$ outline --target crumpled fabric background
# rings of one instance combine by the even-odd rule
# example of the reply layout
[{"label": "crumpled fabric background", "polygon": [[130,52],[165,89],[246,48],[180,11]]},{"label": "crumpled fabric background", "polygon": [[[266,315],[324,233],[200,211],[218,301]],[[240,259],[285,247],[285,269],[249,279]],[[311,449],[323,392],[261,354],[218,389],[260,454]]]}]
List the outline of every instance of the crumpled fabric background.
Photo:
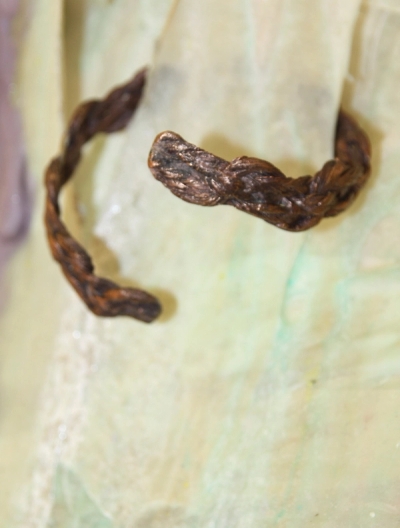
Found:
[{"label": "crumpled fabric background", "polygon": [[[20,57],[19,102],[24,121],[30,170],[38,183],[30,237],[7,271],[13,294],[0,320],[2,417],[0,441],[1,491],[0,523],[5,526],[41,527],[229,528],[398,526],[400,497],[400,238],[399,182],[400,107],[400,6],[397,0],[205,0],[201,1],[72,0],[65,3],[27,0],[23,8],[30,11],[30,24]],[[340,104],[358,118],[373,142],[373,170],[370,182],[351,210],[301,235],[284,232],[228,207],[205,209],[181,202],[152,178],[145,162],[154,136],[167,128],[227,159],[243,154],[264,157],[292,176],[313,172],[331,156],[335,119]],[[57,150],[67,115],[82,98],[101,96],[146,63],[152,68],[144,100],[126,132],[94,142],[64,200],[66,222],[94,256],[99,272],[136,284],[159,296],[165,307],[163,318],[150,326],[126,319],[102,320],[90,314],[64,280],[49,254],[44,237],[42,175],[45,164]]]}]

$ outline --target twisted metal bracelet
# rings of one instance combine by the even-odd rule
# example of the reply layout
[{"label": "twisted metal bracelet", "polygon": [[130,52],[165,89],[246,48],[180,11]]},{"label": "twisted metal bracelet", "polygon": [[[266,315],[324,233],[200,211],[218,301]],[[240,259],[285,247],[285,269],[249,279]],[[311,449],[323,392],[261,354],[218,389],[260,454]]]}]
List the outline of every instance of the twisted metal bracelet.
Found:
[{"label": "twisted metal bracelet", "polygon": [[[149,156],[149,166],[154,176],[179,197],[189,202],[204,205],[228,204],[261,218],[280,228],[295,231],[305,230],[317,224],[323,217],[337,215],[352,202],[368,177],[370,149],[368,138],[351,117],[340,111],[338,120],[335,144],[335,159],[327,162],[314,177],[306,176],[295,179],[285,177],[276,167],[266,161],[254,158],[241,157],[230,163],[187,142],[172,132],[165,132],[157,136]],[[46,197],[45,222],[49,244],[54,258],[61,266],[64,275],[91,311],[100,316],[111,316],[126,315],[145,322],[152,322],[161,312],[161,305],[153,295],[138,289],[120,287],[110,280],[96,276],[91,258],[81,245],[71,236],[60,217],[61,213],[58,200],[62,187],[71,177],[80,160],[83,145],[98,133],[111,133],[124,129],[138,106],[145,85],[147,70],[143,69],[137,73],[131,81],[111,91],[104,99],[88,101],[79,106],[70,120],[61,155],[51,161],[45,174]]]}]

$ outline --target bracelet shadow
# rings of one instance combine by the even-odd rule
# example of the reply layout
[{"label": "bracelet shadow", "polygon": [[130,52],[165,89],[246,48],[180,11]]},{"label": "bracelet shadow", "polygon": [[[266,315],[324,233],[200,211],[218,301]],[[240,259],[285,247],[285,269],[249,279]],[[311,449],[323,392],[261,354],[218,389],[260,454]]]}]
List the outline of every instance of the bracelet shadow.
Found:
[{"label": "bracelet shadow", "polygon": [[[233,142],[220,133],[211,132],[210,134],[206,135],[200,143],[199,147],[212,153],[228,161],[231,161],[235,158],[245,156],[249,157],[260,158],[260,154],[255,152],[248,148],[237,143]],[[295,158],[289,157],[278,160],[272,161],[261,156],[261,158],[271,162],[281,171],[289,176],[297,177],[307,174],[312,174],[316,171],[315,167],[308,163]]]}]

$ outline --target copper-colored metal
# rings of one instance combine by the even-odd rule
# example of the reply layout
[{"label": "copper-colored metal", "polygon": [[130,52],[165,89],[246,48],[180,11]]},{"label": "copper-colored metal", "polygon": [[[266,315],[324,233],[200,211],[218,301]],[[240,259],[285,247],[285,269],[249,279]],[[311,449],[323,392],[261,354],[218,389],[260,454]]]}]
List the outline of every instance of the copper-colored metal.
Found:
[{"label": "copper-colored metal", "polygon": [[[327,162],[314,177],[304,176],[296,179],[288,178],[269,162],[257,158],[240,157],[230,163],[187,142],[174,132],[164,132],[156,137],[149,156],[149,166],[155,178],[159,180],[177,196],[188,202],[209,206],[227,204],[261,218],[280,228],[292,231],[302,231],[316,225],[322,218],[337,215],[350,205],[368,178],[370,170],[370,146],[368,138],[351,117],[340,110],[337,124],[335,144],[335,159]],[[88,101],[78,107],[69,124],[61,155],[53,159],[46,171],[45,182],[47,192],[45,218],[48,240],[54,258],[61,265],[64,275],[92,312],[101,316],[127,315],[145,322],[152,322],[161,313],[161,305],[155,297],[144,291],[132,288],[122,288],[110,280],[96,276],[90,256],[70,234],[62,221],[58,198],[63,185],[70,179],[80,160],[83,145],[98,133],[111,133],[124,129],[135,111],[143,93],[147,71],[143,68],[130,82],[113,90],[104,99]]]},{"label": "copper-colored metal", "polygon": [[185,141],[181,136],[169,131],[159,134],[154,141],[149,157],[148,164],[155,178],[160,181],[175,195],[188,202],[205,206],[214,206],[220,204],[232,205],[238,209],[260,218],[282,229],[293,231],[304,231],[316,225],[325,217],[338,215],[352,203],[369,176],[370,170],[370,144],[367,136],[352,118],[341,110],[338,116],[335,141],[335,159],[326,162],[320,171],[313,176],[304,176],[297,178],[286,177],[281,171],[269,162],[256,158],[242,157],[236,158],[230,163]]},{"label": "copper-colored metal", "polygon": [[143,69],[128,83],[113,90],[105,99],[86,102],[78,107],[70,122],[61,155],[52,160],[46,172],[45,181],[47,192],[45,222],[49,244],[54,258],[61,265],[63,273],[91,311],[100,316],[111,316],[126,315],[148,323],[152,321],[161,313],[161,305],[155,297],[144,291],[137,289],[120,287],[112,281],[96,276],[91,259],[85,250],[70,234],[61,220],[58,199],[61,188],[71,177],[80,159],[83,145],[97,133],[110,133],[124,129],[131,118],[141,98],[146,78],[146,69]]}]

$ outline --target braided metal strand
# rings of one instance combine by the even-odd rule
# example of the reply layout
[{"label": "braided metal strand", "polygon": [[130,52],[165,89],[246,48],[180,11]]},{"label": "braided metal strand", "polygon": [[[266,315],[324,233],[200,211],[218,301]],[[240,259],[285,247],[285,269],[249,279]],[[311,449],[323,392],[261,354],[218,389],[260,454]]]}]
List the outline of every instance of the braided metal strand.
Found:
[{"label": "braided metal strand", "polygon": [[112,316],[125,315],[147,322],[153,321],[161,312],[161,305],[155,297],[142,290],[131,288],[123,288],[109,280],[95,275],[92,261],[88,254],[78,242],[74,240],[61,220],[58,199],[62,187],[71,177],[80,159],[83,145],[97,133],[111,133],[125,128],[137,107],[142,95],[146,79],[146,69],[143,69],[128,83],[111,91],[103,100],[93,100],[79,106],[71,119],[65,139],[62,154],[51,161],[45,176],[45,184],[47,192],[45,215],[45,223],[49,243],[53,257],[61,266],[64,275],[91,311],[100,316]]},{"label": "braided metal strand", "polygon": [[338,116],[335,141],[335,159],[326,162],[320,171],[313,176],[304,176],[297,178],[286,177],[281,171],[269,162],[256,158],[242,157],[236,158],[230,163],[185,141],[182,137],[172,132],[163,132],[156,137],[149,155],[148,164],[155,178],[160,181],[175,195],[188,202],[205,206],[214,206],[220,204],[232,205],[238,209],[260,218],[282,229],[292,231],[303,231],[315,226],[325,217],[334,216],[345,210],[354,200],[370,174],[370,145],[368,137],[352,118],[341,110]]}]

